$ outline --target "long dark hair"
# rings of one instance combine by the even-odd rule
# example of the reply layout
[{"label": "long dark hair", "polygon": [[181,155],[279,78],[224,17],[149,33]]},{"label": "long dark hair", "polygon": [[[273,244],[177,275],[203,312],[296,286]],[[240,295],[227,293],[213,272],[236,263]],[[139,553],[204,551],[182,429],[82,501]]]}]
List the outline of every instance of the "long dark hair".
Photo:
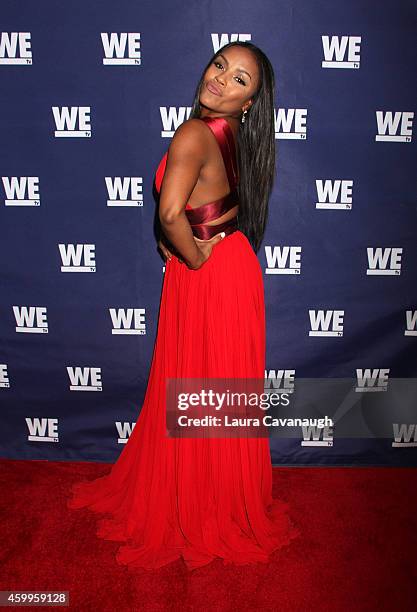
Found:
[{"label": "long dark hair", "polygon": [[201,106],[199,102],[200,92],[204,82],[204,74],[217,56],[219,52],[233,46],[240,46],[249,49],[254,55],[258,65],[260,80],[259,86],[252,98],[252,103],[245,116],[244,124],[240,123],[237,142],[238,146],[238,153],[237,158],[239,174],[239,184],[237,188],[239,199],[239,206],[237,220],[238,229],[244,233],[252,246],[253,250],[257,253],[262,242],[266,227],[269,209],[269,200],[275,177],[275,133],[274,94],[275,80],[273,68],[267,56],[255,45],[250,42],[243,42],[235,41],[225,45],[214,54],[204,69],[197,87],[189,118],[200,118]]}]

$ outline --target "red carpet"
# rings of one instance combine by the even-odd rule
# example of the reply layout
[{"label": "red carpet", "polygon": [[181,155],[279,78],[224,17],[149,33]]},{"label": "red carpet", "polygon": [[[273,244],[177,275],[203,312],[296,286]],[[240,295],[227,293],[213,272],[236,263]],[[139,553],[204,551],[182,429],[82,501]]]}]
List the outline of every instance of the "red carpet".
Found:
[{"label": "red carpet", "polygon": [[181,560],[155,571],[136,570],[131,572],[115,563],[114,554],[119,544],[95,538],[95,515],[87,510],[67,511],[65,503],[70,484],[83,478],[92,478],[108,472],[109,464],[0,460],[1,504],[1,567],[0,590],[66,590],[70,592],[70,609],[80,611],[129,611],[222,610],[303,611],[333,611],[415,610],[417,586],[417,493],[416,468],[274,468],[274,497],[279,495],[291,503],[294,522],[301,528],[304,536],[289,547],[271,555],[271,563],[237,567],[224,567],[220,560],[189,573]]}]

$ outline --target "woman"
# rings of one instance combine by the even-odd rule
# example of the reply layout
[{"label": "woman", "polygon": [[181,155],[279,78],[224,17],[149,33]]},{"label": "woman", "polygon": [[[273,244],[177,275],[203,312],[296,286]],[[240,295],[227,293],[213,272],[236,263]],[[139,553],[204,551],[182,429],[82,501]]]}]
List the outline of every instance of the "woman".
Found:
[{"label": "woman", "polygon": [[156,568],[182,557],[188,569],[194,569],[220,557],[224,563],[242,564],[268,561],[271,552],[287,544],[300,533],[287,515],[288,503],[272,498],[272,472],[268,437],[167,437],[166,379],[213,378],[265,379],[265,315],[262,271],[256,255],[263,237],[275,169],[274,109],[274,76],[270,62],[258,47],[250,43],[235,42],[222,47],[205,68],[198,86],[190,117],[177,129],[167,152],[160,162],[156,175],[162,236],[159,245],[166,259],[157,333],[144,403],[129,440],[109,474],[93,481],[74,484],[70,508],[86,507],[109,516],[100,519],[97,534],[101,538],[125,542],[117,551],[117,562],[131,567]]}]

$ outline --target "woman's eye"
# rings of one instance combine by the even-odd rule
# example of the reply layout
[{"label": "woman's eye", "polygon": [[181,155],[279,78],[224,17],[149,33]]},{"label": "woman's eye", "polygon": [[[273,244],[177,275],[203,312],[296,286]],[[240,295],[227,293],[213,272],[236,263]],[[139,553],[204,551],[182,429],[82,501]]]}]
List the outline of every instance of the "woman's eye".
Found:
[{"label": "woman's eye", "polygon": [[[219,66],[222,67],[224,66],[218,61],[214,61],[213,64],[217,67]],[[246,85],[245,81],[243,81],[240,77],[236,77],[239,82],[243,85]]]}]

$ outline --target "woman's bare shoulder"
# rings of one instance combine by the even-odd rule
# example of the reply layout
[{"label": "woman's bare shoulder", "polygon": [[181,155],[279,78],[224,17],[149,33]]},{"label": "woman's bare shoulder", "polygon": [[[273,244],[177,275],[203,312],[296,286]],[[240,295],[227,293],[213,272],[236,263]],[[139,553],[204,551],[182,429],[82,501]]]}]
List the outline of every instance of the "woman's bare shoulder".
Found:
[{"label": "woman's bare shoulder", "polygon": [[172,139],[169,149],[171,152],[180,153],[197,154],[199,157],[207,155],[208,135],[208,131],[206,126],[202,120],[197,118],[191,118],[182,122],[176,130]]}]

